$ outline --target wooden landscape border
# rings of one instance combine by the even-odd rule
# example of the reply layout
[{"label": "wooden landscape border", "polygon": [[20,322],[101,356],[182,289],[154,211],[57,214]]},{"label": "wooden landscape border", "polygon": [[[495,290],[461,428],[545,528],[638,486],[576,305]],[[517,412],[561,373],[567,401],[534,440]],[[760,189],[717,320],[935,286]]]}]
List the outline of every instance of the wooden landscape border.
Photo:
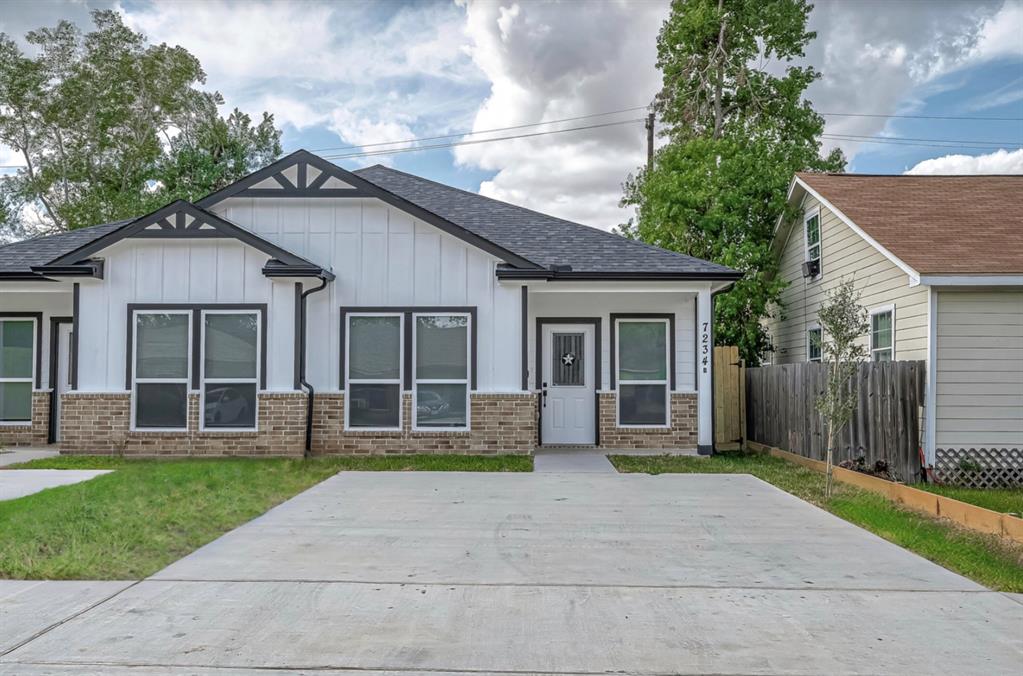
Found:
[{"label": "wooden landscape border", "polygon": [[[837,480],[884,496],[911,509],[933,516],[951,520],[969,529],[984,533],[999,535],[1023,543],[1023,519],[984,508],[958,500],[858,472],[835,466],[833,470],[833,477]],[[751,450],[768,454],[823,473],[826,469],[826,463],[753,441],[747,441],[746,445]]]}]

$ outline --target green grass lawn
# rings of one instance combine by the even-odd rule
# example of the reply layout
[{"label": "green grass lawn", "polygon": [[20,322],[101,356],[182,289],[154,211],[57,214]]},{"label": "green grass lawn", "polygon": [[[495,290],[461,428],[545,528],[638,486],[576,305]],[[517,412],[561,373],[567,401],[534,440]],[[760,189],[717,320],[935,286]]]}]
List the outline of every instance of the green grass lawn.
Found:
[{"label": "green grass lawn", "polygon": [[907,549],[993,589],[1023,593],[1023,548],[1008,540],[959,528],[950,523],[901,508],[885,497],[837,482],[831,499],[824,498],[824,476],[820,473],[765,454],[736,454],[717,455],[707,458],[668,456],[611,456],[611,461],[621,472],[662,473],[746,473],[751,474]]},{"label": "green grass lawn", "polygon": [[226,458],[167,460],[141,460],[94,456],[61,456],[24,463],[19,468],[113,469],[117,471],[77,484],[51,489],[21,498],[0,502],[0,579],[141,579],[341,470],[531,471],[533,458],[525,456],[392,456],[318,458],[309,460]]},{"label": "green grass lawn", "polygon": [[972,504],[1001,513],[1010,513],[1023,516],[1023,488],[1011,489],[983,489],[967,488],[929,484],[914,484],[913,487]]}]

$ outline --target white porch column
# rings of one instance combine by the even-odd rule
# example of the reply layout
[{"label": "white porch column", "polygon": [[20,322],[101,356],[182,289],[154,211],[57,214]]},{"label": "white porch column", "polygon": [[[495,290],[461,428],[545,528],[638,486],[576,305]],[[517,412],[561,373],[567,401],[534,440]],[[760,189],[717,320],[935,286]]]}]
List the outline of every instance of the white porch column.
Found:
[{"label": "white porch column", "polygon": [[698,450],[700,454],[711,454],[713,447],[713,319],[711,290],[709,286],[697,293],[697,351],[698,415]]}]

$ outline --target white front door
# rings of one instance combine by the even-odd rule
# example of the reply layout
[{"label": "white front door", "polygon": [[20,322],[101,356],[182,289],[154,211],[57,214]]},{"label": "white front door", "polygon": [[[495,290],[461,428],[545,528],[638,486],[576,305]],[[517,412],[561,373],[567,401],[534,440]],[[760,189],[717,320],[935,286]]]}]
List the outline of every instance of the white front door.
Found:
[{"label": "white front door", "polygon": [[54,428],[54,441],[60,441],[60,425],[62,405],[61,394],[69,390],[71,382],[71,369],[70,365],[72,345],[72,324],[67,322],[57,323],[56,372],[51,376],[53,393],[56,402]]},{"label": "white front door", "polygon": [[595,444],[595,384],[594,329],[593,325],[575,324],[551,324],[543,326],[542,345],[542,413],[542,443],[546,445],[577,444]]}]

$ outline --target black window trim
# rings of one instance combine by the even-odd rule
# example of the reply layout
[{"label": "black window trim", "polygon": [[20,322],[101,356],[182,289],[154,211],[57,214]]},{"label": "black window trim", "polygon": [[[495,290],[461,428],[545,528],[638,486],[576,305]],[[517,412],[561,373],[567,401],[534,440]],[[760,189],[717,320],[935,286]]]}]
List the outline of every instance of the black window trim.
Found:
[{"label": "black window trim", "polygon": [[[675,313],[610,313],[610,341],[611,389],[616,392],[616,426],[623,428],[638,428],[661,429],[670,428],[672,424],[672,395],[676,390],[676,356]],[[621,418],[621,399],[618,395],[619,387],[617,369],[617,335],[618,321],[623,320],[645,320],[666,321],[668,328],[668,362],[669,376],[666,390],[665,415],[665,422],[661,424],[644,424],[622,423]],[[694,380],[698,380],[695,373]]]},{"label": "black window trim", "polygon": [[410,393],[413,388],[411,343],[413,339],[412,314],[469,314],[471,319],[470,393],[477,390],[478,331],[477,306],[340,306],[339,367],[338,377],[339,391],[345,391],[345,372],[347,356],[345,346],[347,327],[347,318],[349,314],[403,314],[403,368],[402,389],[403,393]]},{"label": "black window trim", "polygon": [[0,422],[1,426],[26,426],[32,424],[32,397],[36,391],[41,389],[41,371],[43,316],[42,312],[29,311],[23,312],[11,311],[9,312],[0,312],[0,319],[10,320],[23,319],[32,320],[34,325],[33,348],[34,352],[33,361],[34,374],[32,380],[32,391],[30,395],[30,416],[29,420],[4,421]]},{"label": "black window trim", "polygon": [[191,311],[192,315],[191,360],[189,367],[190,379],[189,392],[198,391],[200,387],[201,319],[203,310],[217,310],[260,311],[260,350],[259,365],[260,369],[259,390],[266,390],[267,340],[267,303],[205,303],[201,304],[179,303],[128,303],[127,307],[125,369],[125,389],[131,392],[132,386],[134,323],[133,318],[135,311],[158,312],[162,310]]},{"label": "black window trim", "polygon": [[[610,313],[610,389],[617,392],[617,357],[616,332],[618,319],[636,320],[649,319],[668,320],[669,328],[669,394],[677,391],[676,374],[676,333],[675,313]],[[695,372],[694,380],[698,381]]]}]

